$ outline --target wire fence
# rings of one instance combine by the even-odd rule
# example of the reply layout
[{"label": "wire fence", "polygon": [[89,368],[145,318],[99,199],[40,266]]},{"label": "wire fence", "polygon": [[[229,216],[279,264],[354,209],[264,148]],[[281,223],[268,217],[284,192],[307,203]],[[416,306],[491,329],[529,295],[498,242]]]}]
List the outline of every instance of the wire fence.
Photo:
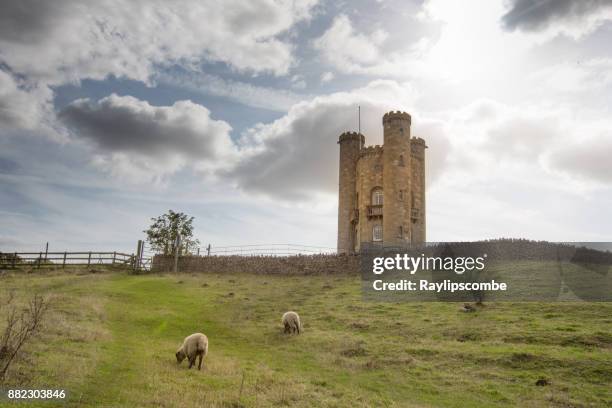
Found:
[{"label": "wire fence", "polygon": [[[35,252],[0,252],[0,269],[16,268],[27,266],[35,268],[76,266],[113,265],[124,265],[129,266],[135,270],[151,270],[154,257],[160,254],[148,243],[143,240],[139,240],[135,252],[131,254],[120,252],[86,251],[76,252],[72,251],[56,252],[43,251]],[[243,256],[247,257],[266,256],[275,256],[279,257],[303,255],[332,255],[337,253],[337,249],[332,247],[285,243],[270,243],[268,244],[259,244],[216,246],[208,245],[204,247],[199,247],[189,253],[173,253],[172,255],[178,257],[186,255],[213,256]]]},{"label": "wire fence", "polygon": [[209,245],[205,247],[199,247],[197,250],[197,255],[204,256],[226,256],[230,255],[245,256],[282,256],[303,255],[332,254],[336,254],[336,248],[322,246],[318,246],[297,244],[276,243],[274,244],[258,244],[242,245],[220,246],[213,246]]}]

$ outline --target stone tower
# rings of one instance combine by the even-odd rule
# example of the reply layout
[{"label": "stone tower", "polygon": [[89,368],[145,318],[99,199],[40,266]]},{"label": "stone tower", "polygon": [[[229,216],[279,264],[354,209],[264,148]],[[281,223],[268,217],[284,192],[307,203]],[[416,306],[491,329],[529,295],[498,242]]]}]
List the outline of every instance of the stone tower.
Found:
[{"label": "stone tower", "polygon": [[339,176],[338,227],[338,234],[337,247],[339,253],[352,252],[354,248],[355,236],[355,212],[357,204],[356,191],[356,168],[360,153],[365,141],[365,136],[356,132],[346,132],[340,135],[338,143],[340,147]]},{"label": "stone tower", "polygon": [[410,212],[412,242],[419,243],[426,242],[426,220],[425,167],[425,150],[427,147],[424,139],[420,138],[411,138],[411,191],[410,200],[411,214]]},{"label": "stone tower", "polygon": [[363,243],[373,243],[388,246],[404,246],[414,243],[425,242],[426,236],[425,209],[425,151],[427,147],[423,139],[411,137],[411,116],[406,112],[389,112],[382,117],[384,145],[365,147],[365,136],[354,132],[346,132],[340,135],[339,192],[338,223],[338,253],[353,253],[359,251]]},{"label": "stone tower", "polygon": [[383,242],[390,246],[401,245],[407,241],[411,243],[410,224],[410,211],[411,171],[410,138],[411,117],[407,112],[387,112],[383,117],[383,138],[384,142],[383,155],[383,187],[384,195],[383,218]]}]

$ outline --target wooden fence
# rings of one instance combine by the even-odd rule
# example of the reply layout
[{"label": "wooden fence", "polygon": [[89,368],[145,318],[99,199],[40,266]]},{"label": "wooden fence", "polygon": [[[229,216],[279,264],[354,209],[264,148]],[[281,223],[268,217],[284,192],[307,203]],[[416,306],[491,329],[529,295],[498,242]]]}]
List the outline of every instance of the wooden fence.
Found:
[{"label": "wooden fence", "polygon": [[0,269],[12,269],[24,266],[29,266],[33,268],[77,266],[112,265],[123,265],[141,268],[134,255],[117,252],[90,252],[22,252],[4,253],[0,252]]}]

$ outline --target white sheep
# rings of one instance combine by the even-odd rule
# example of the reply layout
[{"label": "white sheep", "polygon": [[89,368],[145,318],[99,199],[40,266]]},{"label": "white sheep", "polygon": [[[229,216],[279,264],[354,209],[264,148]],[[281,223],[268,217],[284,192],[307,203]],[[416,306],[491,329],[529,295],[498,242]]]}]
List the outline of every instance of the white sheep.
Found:
[{"label": "white sheep", "polygon": [[301,324],[299,315],[296,312],[290,311],[287,312],[282,315],[282,323],[284,327],[284,333],[295,333],[300,334],[301,330]]},{"label": "white sheep", "polygon": [[176,353],[177,364],[179,364],[186,358],[188,358],[189,364],[189,370],[195,363],[196,357],[199,357],[198,369],[201,370],[202,360],[208,351],[208,340],[207,336],[201,333],[195,333],[188,336],[184,339],[183,343]]}]

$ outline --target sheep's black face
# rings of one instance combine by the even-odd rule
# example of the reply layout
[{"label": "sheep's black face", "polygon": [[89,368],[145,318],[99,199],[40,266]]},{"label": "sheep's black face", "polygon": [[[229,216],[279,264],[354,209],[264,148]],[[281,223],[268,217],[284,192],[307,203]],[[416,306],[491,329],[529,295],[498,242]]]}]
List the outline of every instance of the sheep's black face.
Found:
[{"label": "sheep's black face", "polygon": [[179,351],[175,354],[177,361],[178,365],[179,364],[184,360],[185,356],[185,354],[180,351]]}]

